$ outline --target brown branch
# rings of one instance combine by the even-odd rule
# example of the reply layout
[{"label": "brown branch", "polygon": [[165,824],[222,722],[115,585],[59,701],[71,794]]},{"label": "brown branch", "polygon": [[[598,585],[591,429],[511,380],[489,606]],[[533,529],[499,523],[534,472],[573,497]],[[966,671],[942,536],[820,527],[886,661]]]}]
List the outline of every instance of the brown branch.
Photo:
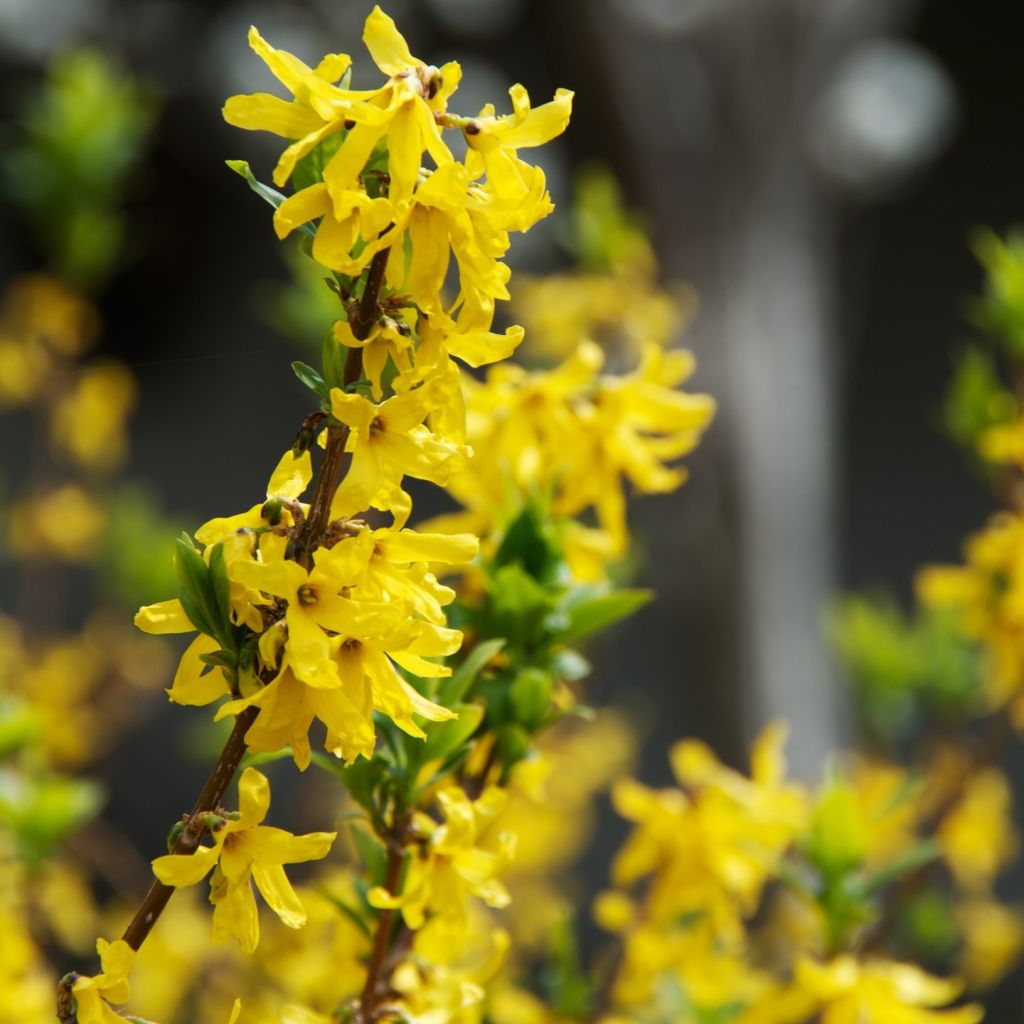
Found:
[{"label": "brown branch", "polygon": [[[234,727],[189,816],[189,823],[182,831],[172,851],[176,854],[193,854],[202,840],[202,827],[198,824],[204,814],[213,812],[218,808],[246,750],[245,736],[258,714],[258,708],[249,706],[237,715]],[[142,945],[176,889],[155,880],[122,937],[136,952]]]},{"label": "brown branch", "polygon": [[[312,554],[322,538],[330,521],[330,508],[341,480],[349,428],[343,424],[328,426],[326,446],[312,494],[306,521],[296,538],[294,559],[308,569],[312,563]],[[371,261],[362,297],[350,315],[350,323],[353,334],[358,341],[368,338],[379,316],[379,298],[391,248],[386,248],[375,254]],[[346,359],[343,384],[347,387],[359,380],[362,373],[362,348],[349,348]]]},{"label": "brown branch", "polygon": [[[360,998],[358,1018],[364,1024],[371,1024],[381,995],[381,985],[385,980],[385,967],[395,910],[388,908],[382,908],[379,913],[365,984]],[[404,850],[398,841],[389,841],[387,848],[387,865],[384,887],[391,896],[397,895],[401,870],[404,859]]]}]

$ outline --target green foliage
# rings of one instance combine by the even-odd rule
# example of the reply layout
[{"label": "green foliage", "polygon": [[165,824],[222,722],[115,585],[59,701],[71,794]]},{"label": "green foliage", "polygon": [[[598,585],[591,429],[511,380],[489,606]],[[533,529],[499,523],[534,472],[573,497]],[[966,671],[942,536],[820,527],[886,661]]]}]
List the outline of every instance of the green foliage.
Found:
[{"label": "green foliage", "polygon": [[230,683],[247,697],[258,684],[254,676],[255,636],[245,640],[245,631],[232,623],[230,612],[229,581],[222,544],[216,544],[207,549],[208,561],[198,552],[189,536],[183,533],[177,542],[174,561],[178,579],[180,600],[187,617],[199,631],[215,639],[220,645],[220,650],[200,656],[204,663],[224,670]]},{"label": "green foliage", "polygon": [[850,595],[833,605],[826,617],[826,633],[854,689],[863,727],[876,741],[895,742],[906,737],[930,715],[959,719],[976,709],[979,698],[979,653],[942,613],[919,608],[909,617],[889,598]]},{"label": "green foliage", "polygon": [[[870,818],[855,789],[839,771],[834,771],[819,792],[808,832],[801,851],[807,864],[787,862],[780,874],[783,880],[819,905],[823,915],[830,946],[834,950],[845,948],[853,932],[867,922],[877,919],[879,902],[884,900],[888,888],[936,859],[940,853],[937,843],[927,838],[903,849],[897,856],[879,864],[868,864],[869,838],[877,822]],[[896,794],[888,811],[894,811],[903,802],[915,799],[918,788],[912,782]]]},{"label": "green foliage", "polygon": [[89,781],[47,774],[30,776],[15,771],[2,771],[0,775],[0,823],[14,838],[19,856],[32,865],[38,865],[50,855],[58,844],[96,814],[102,803],[102,790]]},{"label": "green foliage", "polygon": [[163,517],[155,500],[145,489],[133,484],[127,484],[118,488],[107,500],[107,521],[103,541],[103,552],[98,564],[102,583],[106,590],[129,607],[151,603],[176,589],[176,575],[173,559],[176,537],[181,531],[176,525]]},{"label": "green foliage", "polygon": [[[234,159],[225,161],[226,165],[245,180],[253,192],[274,208],[278,208],[287,197],[276,189],[259,181],[253,173],[247,161]],[[310,224],[305,224],[298,229],[310,238],[315,237],[316,232],[314,227]]]},{"label": "green foliage", "polygon": [[133,78],[102,53],[83,48],[60,55],[52,64],[44,87],[23,110],[24,140],[6,155],[4,173],[7,190],[26,212],[59,274],[85,291],[100,287],[114,269],[122,247],[124,226],[119,210],[127,178],[134,170],[144,150],[155,115],[155,106]]},{"label": "green foliage", "polygon": [[1003,386],[995,360],[992,355],[974,346],[966,348],[956,362],[944,404],[943,419],[947,431],[957,443],[973,451],[980,436],[991,427],[1012,420],[1017,410],[1017,403],[1012,393]]},{"label": "green foliage", "polygon": [[529,753],[531,737],[564,714],[554,709],[552,698],[558,680],[580,679],[589,671],[585,659],[570,646],[606,629],[638,610],[650,597],[646,591],[571,584],[559,530],[539,500],[528,502],[509,524],[494,556],[484,566],[487,592],[479,603],[452,609],[451,622],[486,640],[503,642],[501,664],[476,678],[471,685],[458,673],[438,690],[443,702],[452,695],[482,699],[486,707],[485,727],[495,731],[499,756],[506,770]]},{"label": "green foliage", "polygon": [[28,706],[12,697],[3,694],[0,698],[0,759],[9,757],[31,744],[40,732],[40,724],[36,716]]},{"label": "green foliage", "polygon": [[554,1014],[561,1019],[581,1021],[587,1019],[595,999],[594,988],[583,969],[573,921],[567,914],[556,923],[551,937],[550,950],[551,955],[542,979],[549,1004]]},{"label": "green foliage", "polygon": [[324,168],[340,147],[347,136],[347,132],[343,131],[331,134],[297,162],[291,178],[292,187],[297,192],[323,181],[323,172]]},{"label": "green foliage", "polygon": [[971,310],[975,323],[995,337],[1008,356],[1017,361],[1024,356],[1024,232],[1013,230],[1003,239],[989,229],[978,229],[972,240],[972,248],[986,274],[982,296],[972,304]]},{"label": "green foliage", "polygon": [[300,361],[293,361],[291,367],[298,380],[308,388],[324,402],[330,402],[330,391],[324,380],[318,372],[307,364]]},{"label": "green foliage", "polygon": [[642,256],[637,250],[640,245],[646,252],[646,245],[638,219],[627,211],[618,183],[614,175],[606,168],[593,166],[584,170],[577,179],[572,216],[570,247],[581,269],[593,273],[609,272]]}]

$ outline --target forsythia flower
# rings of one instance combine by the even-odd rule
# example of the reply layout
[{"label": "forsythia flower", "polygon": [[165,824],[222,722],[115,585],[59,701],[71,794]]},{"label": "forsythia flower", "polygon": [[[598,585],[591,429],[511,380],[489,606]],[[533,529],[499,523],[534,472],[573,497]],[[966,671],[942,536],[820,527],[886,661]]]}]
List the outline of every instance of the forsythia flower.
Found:
[{"label": "forsythia flower", "polygon": [[1012,792],[1006,779],[998,769],[990,768],[977,773],[966,781],[962,798],[940,823],[937,836],[944,855],[959,883],[975,894],[989,892],[997,873],[1014,857],[1019,845],[1012,817]]},{"label": "forsythia flower", "polygon": [[361,396],[332,391],[332,410],[335,417],[350,428],[349,449],[353,454],[351,467],[336,495],[331,510],[332,518],[349,516],[370,506],[391,508],[388,500],[405,475],[442,484],[447,483],[455,471],[461,468],[470,452],[465,447],[431,431],[423,422],[429,414],[451,399],[459,385],[458,373],[453,370],[414,390],[396,395],[377,406]]},{"label": "forsythia flower", "polygon": [[507,798],[504,792],[494,787],[487,789],[477,800],[471,800],[461,788],[452,787],[437,794],[444,822],[439,824],[426,814],[416,813],[413,822],[414,836],[418,844],[409,864],[401,894],[393,895],[381,887],[373,889],[369,896],[370,904],[379,908],[400,908],[407,925],[414,930],[423,927],[429,913],[434,913],[453,935],[465,926],[467,912],[466,897],[472,894],[494,908],[508,905],[509,896],[498,876],[510,862],[514,851],[514,836],[502,832],[494,838],[493,846],[481,846],[481,835],[500,812]]},{"label": "forsythia flower", "polygon": [[252,889],[253,880],[270,907],[287,926],[298,929],[306,922],[306,913],[281,865],[324,858],[329,851],[337,833],[312,833],[297,837],[283,830],[262,825],[270,804],[270,792],[267,778],[253,768],[247,768],[239,781],[239,811],[237,817],[221,818],[211,829],[212,846],[201,846],[191,855],[171,854],[157,858],[153,863],[154,873],[163,884],[176,887],[195,885],[214,869],[210,897],[215,906],[213,924],[215,942],[231,936],[245,952],[252,952],[259,942],[259,927],[256,904]]},{"label": "forsythia flower", "polygon": [[108,472],[121,464],[127,453],[125,422],[135,403],[135,384],[130,372],[118,363],[109,362],[85,368],[72,388],[60,398],[54,410],[51,430],[54,446],[68,454],[75,462],[86,470]]},{"label": "forsythia flower", "polygon": [[930,566],[919,572],[916,585],[920,601],[930,608],[948,609],[967,638],[980,644],[984,652],[985,672],[984,682],[989,703],[993,709],[1009,705],[1015,724],[1024,726],[1024,653],[1020,640],[1024,625],[1024,518],[1010,513],[999,513],[991,519],[983,531],[972,536],[966,544],[966,563],[962,566]]},{"label": "forsythia flower", "polygon": [[506,505],[510,493],[550,492],[552,512],[559,517],[575,517],[593,508],[608,544],[587,546],[592,555],[604,548],[604,562],[625,554],[626,538],[624,479],[641,493],[665,492],[678,486],[686,479],[684,470],[668,465],[693,449],[712,417],[715,403],[707,396],[686,394],[674,389],[693,372],[693,358],[686,352],[665,353],[655,346],[646,346],[640,366],[625,376],[602,375],[604,357],[595,343],[583,342],[571,357],[551,371],[530,372],[510,364],[493,369],[484,384],[468,385],[467,419],[468,439],[476,454],[465,472],[454,476],[448,488],[468,512],[444,520],[451,529],[470,528],[487,533],[512,514]]},{"label": "forsythia flower", "polygon": [[875,1021],[894,1024],[975,1024],[984,1016],[981,1007],[974,1005],[953,1009],[939,1009],[956,998],[962,988],[957,982],[938,979],[911,965],[879,960],[858,961],[851,956],[840,956],[826,965],[802,958],[797,964],[794,981],[800,996],[808,1001],[805,1012],[797,1016],[778,1013],[769,1005],[762,1017],[755,1015],[751,1020],[766,1021],[802,1021],[817,1011],[823,1024],[844,1024],[851,1021]]},{"label": "forsythia flower", "polygon": [[48,375],[61,360],[79,355],[91,345],[97,334],[97,315],[88,302],[70,293],[58,282],[42,275],[19,278],[8,289],[0,313],[0,407],[30,402],[38,395]]},{"label": "forsythia flower", "polygon": [[71,988],[76,1005],[76,1017],[80,1024],[122,1024],[123,1018],[108,1006],[110,1002],[121,1004],[126,1003],[130,995],[129,976],[136,954],[122,939],[111,943],[99,938],[97,948],[101,961],[101,973],[93,977],[76,976]]},{"label": "forsythia flower", "polygon": [[68,483],[44,493],[20,500],[11,511],[7,539],[10,552],[20,558],[55,558],[74,563],[93,561],[96,557],[98,543],[106,523],[104,511],[91,496],[77,484]]}]

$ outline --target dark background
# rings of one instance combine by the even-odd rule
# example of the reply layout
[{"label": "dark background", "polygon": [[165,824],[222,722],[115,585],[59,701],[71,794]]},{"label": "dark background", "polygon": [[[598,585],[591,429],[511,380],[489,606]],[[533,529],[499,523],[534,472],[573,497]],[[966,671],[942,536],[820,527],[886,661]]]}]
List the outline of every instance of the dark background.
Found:
[{"label": "dark background", "polygon": [[[222,164],[225,157],[245,157],[267,179],[277,145],[224,126],[218,106],[230,92],[272,88],[272,80],[244,43],[249,19],[275,44],[314,61],[325,49],[351,52],[358,66],[369,63],[357,36],[367,3],[210,4],[204,2],[24,5],[0,15],[0,106],[8,138],[20,97],[35,86],[46,52],[74,39],[92,41],[119,54],[163,99],[152,151],[127,200],[132,227],[130,258],[101,301],[105,327],[101,350],[127,361],[138,377],[141,400],[132,433],[131,474],[148,482],[170,515],[188,527],[251,506],[309,406],[287,367],[296,351],[265,319],[268,286],[288,279],[266,207]],[[966,240],[977,224],[1004,230],[1021,218],[1024,148],[1018,143],[1024,82],[1015,4],[991,0],[965,5],[932,0],[907,13],[895,35],[918,44],[945,71],[956,93],[954,133],[934,160],[870,202],[817,184],[835,231],[829,277],[839,343],[836,364],[835,582],[840,588],[885,587],[908,600],[913,572],[922,562],[956,559],[963,536],[983,523],[991,500],[938,428],[939,410],[955,347],[970,334],[962,308],[982,279]],[[742,761],[751,725],[740,712],[747,698],[741,622],[733,613],[740,599],[743,541],[736,522],[744,497],[729,475],[737,458],[728,428],[716,428],[689,462],[693,481],[677,495],[639,499],[634,514],[644,555],[640,580],[657,588],[661,598],[594,651],[593,702],[626,701],[645,727],[641,773],[654,781],[667,777],[666,748],[680,734],[702,734],[732,761]],[[539,103],[563,85],[577,90],[571,129],[544,157],[555,202],[567,202],[573,169],[593,160],[605,163],[620,177],[628,202],[646,214],[668,276],[704,282],[718,227],[708,213],[699,145],[691,168],[685,131],[676,141],[672,179],[635,144],[638,135],[675,132],[655,97],[641,108],[631,108],[620,76],[630,70],[607,60],[598,41],[616,30],[611,3],[498,3],[488,31],[458,30],[438,15],[439,2],[389,6],[415,53],[438,63],[453,56],[464,61],[466,109],[483,93],[500,102],[508,83],[521,80]],[[191,714],[174,709],[127,738],[109,774],[113,814],[150,833],[194,783],[178,771],[166,730]],[[33,269],[39,259],[12,209],[0,206],[0,277]],[[25,424],[15,415],[3,415],[0,472],[14,486],[24,466]],[[718,321],[699,313],[686,338],[709,363],[733,342]],[[513,263],[535,271],[559,266],[562,259],[549,224]],[[717,539],[700,565],[700,545],[687,540],[711,523]],[[786,125],[767,118],[760,131],[785,145]],[[802,401],[782,380],[771,382],[785,402]],[[10,586],[0,579],[0,607],[9,608]],[[603,842],[594,850],[595,873],[607,859]],[[776,40],[783,65],[789,59],[785,32]],[[716,392],[728,423],[729,393]],[[716,389],[699,370],[696,386]],[[659,55],[671,72],[671,49]]]}]

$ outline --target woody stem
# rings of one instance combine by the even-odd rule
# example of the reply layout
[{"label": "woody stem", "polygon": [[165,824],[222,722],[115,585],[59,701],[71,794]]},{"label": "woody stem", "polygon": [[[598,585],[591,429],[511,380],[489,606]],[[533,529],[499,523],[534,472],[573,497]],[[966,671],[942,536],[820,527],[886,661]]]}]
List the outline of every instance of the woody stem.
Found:
[{"label": "woody stem", "polygon": [[[369,1024],[373,1020],[380,994],[379,989],[384,977],[385,963],[388,951],[394,912],[391,908],[382,908],[379,913],[365,984],[361,995],[358,1019],[364,1024]],[[397,842],[388,842],[386,873],[384,887],[392,897],[397,893],[404,856],[404,851]]]},{"label": "woody stem", "polygon": [[[213,812],[219,806],[246,750],[245,736],[256,717],[259,709],[251,706],[237,714],[234,727],[217,761],[213,767],[196,801],[188,820],[171,853],[190,855],[200,846],[203,831],[200,822],[204,814]],[[121,938],[137,952],[146,939],[174,892],[174,888],[155,880]]]},{"label": "woody stem", "polygon": [[[334,424],[327,428],[326,446],[314,487],[306,520],[297,540],[295,559],[307,569],[311,566],[312,554],[329,524],[331,504],[342,477],[345,450],[349,432],[348,425]],[[380,291],[383,285],[390,249],[386,248],[374,255],[369,268],[363,294],[350,320],[353,336],[360,341],[367,339],[378,319]],[[346,388],[360,379],[362,371],[362,348],[349,348],[346,359],[343,383]]]}]

